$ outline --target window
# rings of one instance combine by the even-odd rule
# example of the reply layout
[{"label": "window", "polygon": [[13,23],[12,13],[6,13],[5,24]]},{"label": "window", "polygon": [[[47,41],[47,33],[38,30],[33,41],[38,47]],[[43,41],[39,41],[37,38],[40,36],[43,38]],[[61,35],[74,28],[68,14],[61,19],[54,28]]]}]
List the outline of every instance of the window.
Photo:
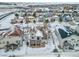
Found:
[{"label": "window", "polygon": [[41,38],[37,37],[37,41],[38,40]]}]

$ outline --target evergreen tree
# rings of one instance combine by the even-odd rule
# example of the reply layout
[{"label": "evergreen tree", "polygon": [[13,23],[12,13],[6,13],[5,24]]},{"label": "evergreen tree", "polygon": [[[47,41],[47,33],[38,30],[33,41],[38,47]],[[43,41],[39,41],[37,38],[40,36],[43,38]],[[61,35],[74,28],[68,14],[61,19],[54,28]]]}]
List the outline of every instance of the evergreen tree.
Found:
[{"label": "evergreen tree", "polygon": [[34,15],[32,16],[36,18],[36,12],[34,12],[33,14]]},{"label": "evergreen tree", "polygon": [[48,23],[50,21],[47,19],[46,18],[45,23]]},{"label": "evergreen tree", "polygon": [[20,15],[16,13],[15,16],[18,17]]}]

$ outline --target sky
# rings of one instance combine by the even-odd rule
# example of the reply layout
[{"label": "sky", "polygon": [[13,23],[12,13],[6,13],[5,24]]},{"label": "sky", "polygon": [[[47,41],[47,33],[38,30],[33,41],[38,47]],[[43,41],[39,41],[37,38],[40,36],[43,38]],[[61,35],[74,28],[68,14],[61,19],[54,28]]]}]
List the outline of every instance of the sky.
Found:
[{"label": "sky", "polygon": [[0,2],[40,2],[47,3],[45,2],[57,3],[71,3],[76,2],[74,3],[79,3],[79,0],[0,0]]}]

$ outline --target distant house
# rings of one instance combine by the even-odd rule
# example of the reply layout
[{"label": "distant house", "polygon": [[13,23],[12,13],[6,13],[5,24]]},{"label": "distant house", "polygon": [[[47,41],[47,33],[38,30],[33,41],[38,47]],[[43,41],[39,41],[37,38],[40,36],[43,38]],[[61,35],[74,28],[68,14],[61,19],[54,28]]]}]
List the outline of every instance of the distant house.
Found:
[{"label": "distant house", "polygon": [[23,17],[19,17],[18,19],[15,18],[11,20],[11,24],[19,23],[23,23],[24,20]]},{"label": "distant house", "polygon": [[72,21],[72,15],[67,13],[63,15],[63,21],[69,22],[67,21]]},{"label": "distant house", "polygon": [[26,19],[26,21],[33,22],[35,19],[36,18],[32,16],[28,16]]},{"label": "distant house", "polygon": [[33,15],[33,11],[32,10],[28,10],[27,12],[27,16],[32,16]]}]

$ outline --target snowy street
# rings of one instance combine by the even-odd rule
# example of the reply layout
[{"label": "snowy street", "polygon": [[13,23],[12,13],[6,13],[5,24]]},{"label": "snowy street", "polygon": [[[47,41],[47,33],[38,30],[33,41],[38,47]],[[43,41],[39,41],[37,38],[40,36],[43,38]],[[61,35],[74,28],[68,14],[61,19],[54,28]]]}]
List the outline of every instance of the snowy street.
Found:
[{"label": "snowy street", "polygon": [[11,26],[10,22],[12,21],[10,20],[14,18],[14,14],[13,14],[11,15],[10,15],[6,17],[1,20],[0,21],[0,29],[7,28],[9,28]]}]

